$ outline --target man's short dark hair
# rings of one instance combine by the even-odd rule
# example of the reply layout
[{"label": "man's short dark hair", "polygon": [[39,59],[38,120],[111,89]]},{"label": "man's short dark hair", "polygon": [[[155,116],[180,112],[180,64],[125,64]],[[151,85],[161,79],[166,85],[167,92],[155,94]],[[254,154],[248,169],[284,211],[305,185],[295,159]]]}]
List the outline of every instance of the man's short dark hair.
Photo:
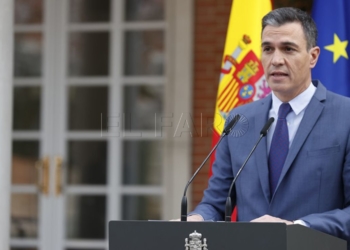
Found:
[{"label": "man's short dark hair", "polygon": [[303,11],[299,9],[290,7],[283,8],[279,8],[272,11],[263,17],[262,22],[262,32],[267,25],[278,27],[286,23],[299,22],[302,26],[307,43],[307,50],[310,50],[311,48],[316,46],[317,40],[317,36],[318,34],[316,25],[310,15]]}]

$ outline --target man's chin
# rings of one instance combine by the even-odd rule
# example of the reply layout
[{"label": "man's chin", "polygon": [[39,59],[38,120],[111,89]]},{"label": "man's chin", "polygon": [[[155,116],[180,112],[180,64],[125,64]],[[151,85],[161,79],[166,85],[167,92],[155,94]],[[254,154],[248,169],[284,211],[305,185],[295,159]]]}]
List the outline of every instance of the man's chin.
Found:
[{"label": "man's chin", "polygon": [[288,84],[284,81],[279,82],[273,81],[274,82],[269,82],[269,86],[272,91],[277,92],[283,92],[287,91],[287,88]]}]

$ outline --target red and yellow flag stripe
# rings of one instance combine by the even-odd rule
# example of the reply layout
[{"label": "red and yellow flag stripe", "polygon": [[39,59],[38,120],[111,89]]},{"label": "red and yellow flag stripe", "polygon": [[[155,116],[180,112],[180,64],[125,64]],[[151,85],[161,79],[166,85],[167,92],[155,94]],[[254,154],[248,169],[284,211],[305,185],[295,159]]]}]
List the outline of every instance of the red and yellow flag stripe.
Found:
[{"label": "red and yellow flag stripe", "polygon": [[213,145],[217,142],[223,130],[228,113],[235,107],[261,98],[267,95],[269,92],[263,73],[262,67],[260,62],[261,48],[261,23],[262,17],[272,9],[271,0],[234,0],[232,5],[224,52],[222,62],[222,66],[215,110],[214,123],[214,127]]},{"label": "red and yellow flag stripe", "polygon": [[[217,143],[223,130],[226,119],[229,113],[233,108],[264,97],[270,92],[265,80],[262,66],[260,61],[261,53],[261,20],[272,8],[271,0],[234,0],[232,5],[225,45],[223,57],[215,111],[214,121],[213,146]],[[211,165],[215,158],[215,153],[211,159]]]}]

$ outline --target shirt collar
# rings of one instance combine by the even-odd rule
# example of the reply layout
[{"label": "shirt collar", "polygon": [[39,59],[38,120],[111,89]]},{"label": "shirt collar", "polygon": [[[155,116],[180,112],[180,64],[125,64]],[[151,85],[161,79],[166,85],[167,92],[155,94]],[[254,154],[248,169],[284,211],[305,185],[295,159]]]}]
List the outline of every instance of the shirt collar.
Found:
[{"label": "shirt collar", "polygon": [[[290,101],[289,102],[295,115],[297,115],[305,109],[309,103],[316,90],[316,87],[311,83],[307,89]],[[272,109],[277,115],[280,106],[282,103],[282,101],[278,99],[274,93],[272,91]]]}]

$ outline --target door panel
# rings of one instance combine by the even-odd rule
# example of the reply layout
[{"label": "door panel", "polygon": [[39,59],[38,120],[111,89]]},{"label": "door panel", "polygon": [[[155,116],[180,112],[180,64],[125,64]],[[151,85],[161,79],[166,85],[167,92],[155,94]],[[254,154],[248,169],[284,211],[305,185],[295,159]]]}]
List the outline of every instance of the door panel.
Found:
[{"label": "door panel", "polygon": [[68,89],[69,93],[68,108],[67,112],[68,114],[68,127],[69,131],[75,131],[94,130],[101,131],[101,114],[108,114],[108,87],[102,86],[97,87],[95,86],[91,87],[81,86],[70,86]]},{"label": "door panel", "polygon": [[68,154],[67,177],[67,185],[106,185],[107,179],[107,141],[99,141],[85,140],[81,141],[77,140],[70,140],[68,147]]},{"label": "door panel", "polygon": [[143,195],[125,195],[122,202],[123,206],[123,215],[122,220],[161,220],[161,196]]},{"label": "door panel", "polygon": [[77,32],[69,32],[69,38],[68,71],[69,76],[105,76],[109,75],[109,56],[110,52],[109,43],[110,38],[109,36],[109,32],[104,31],[100,31],[84,32],[81,31]]},{"label": "door panel", "polygon": [[111,4],[111,0],[98,0],[100,1],[92,0],[83,0],[85,1],[77,0],[72,0],[68,2],[69,8],[69,23],[87,23],[91,22],[95,23],[100,22],[109,22],[110,20]]},{"label": "door panel", "polygon": [[160,30],[142,31],[137,31],[131,30],[125,32],[125,45],[124,56],[125,74],[126,76],[159,75],[164,75],[164,62],[165,58],[164,51],[164,31]]},{"label": "door panel", "polygon": [[15,185],[33,185],[31,186],[37,185],[38,181],[39,181],[38,176],[38,169],[36,169],[36,163],[39,157],[39,140],[14,140],[12,144],[12,149],[13,153],[12,160],[12,184]]},{"label": "door panel", "polygon": [[42,23],[43,17],[43,0],[15,0],[14,3],[14,9],[15,7],[14,16],[14,21],[16,25],[21,24],[38,24]]},{"label": "door panel", "polygon": [[123,146],[123,185],[161,185],[162,164],[163,146],[161,141],[150,141],[146,140],[142,141],[135,140],[125,140]]},{"label": "door panel", "polygon": [[38,237],[38,220],[39,216],[38,201],[38,194],[29,194],[21,193],[19,194],[12,194],[11,201],[12,201],[11,208],[11,237],[15,238],[28,239],[34,239]]},{"label": "door panel", "polygon": [[41,98],[41,86],[22,86],[20,87],[16,87],[14,88],[13,125],[13,130],[39,131],[40,130]]},{"label": "door panel", "polygon": [[105,225],[106,217],[106,196],[100,195],[68,195],[66,203],[66,238],[69,239],[105,239],[106,235],[106,229]]},{"label": "door panel", "polygon": [[14,37],[14,45],[15,49],[14,54],[14,73],[16,77],[37,77],[42,75],[42,58],[43,40],[42,33],[36,32],[17,32]]},{"label": "door panel", "polygon": [[160,85],[150,86],[143,84],[139,84],[141,85],[125,86],[123,93],[124,104],[123,109],[124,119],[123,124],[125,130],[130,131],[149,131],[154,132],[155,129],[160,127],[161,121],[161,115],[164,102],[163,101],[163,86]]},{"label": "door panel", "polygon": [[[162,212],[164,191],[162,179],[163,173],[163,139],[154,133],[160,125],[165,101],[165,43],[166,29],[165,0],[15,0],[13,138],[13,148],[11,222],[11,250],[34,250],[98,250],[107,249],[107,229],[109,220],[124,219],[162,219]],[[113,134],[108,120],[118,117],[118,134]]]}]

